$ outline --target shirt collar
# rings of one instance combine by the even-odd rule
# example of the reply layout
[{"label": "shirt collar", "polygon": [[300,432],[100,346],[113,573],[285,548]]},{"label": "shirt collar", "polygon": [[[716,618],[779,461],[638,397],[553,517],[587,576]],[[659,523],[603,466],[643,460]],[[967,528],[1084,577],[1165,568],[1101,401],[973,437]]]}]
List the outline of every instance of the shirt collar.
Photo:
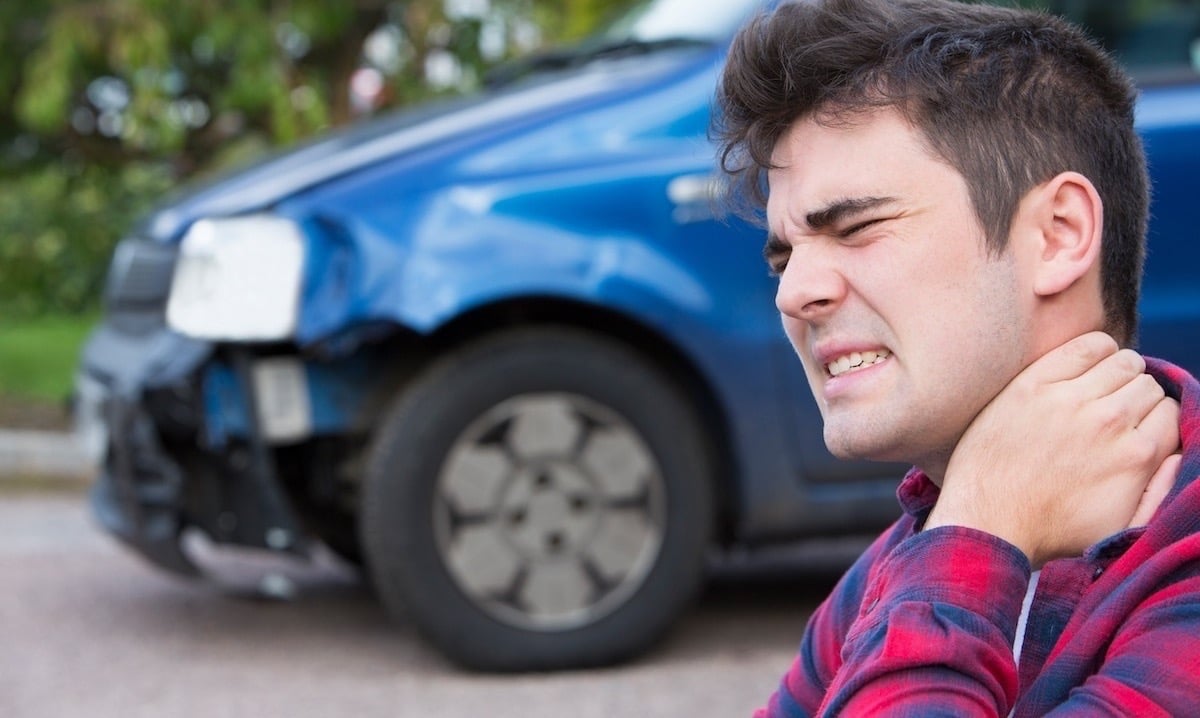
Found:
[{"label": "shirt collar", "polygon": [[940,493],[940,489],[923,471],[916,467],[912,467],[901,482],[897,492],[897,497],[905,513],[915,518],[922,518],[934,505]]},{"label": "shirt collar", "polygon": [[1146,357],[1147,372],[1157,380],[1167,395],[1180,403],[1180,435],[1182,451],[1182,459],[1175,483],[1172,489],[1164,500],[1164,504],[1168,503],[1188,485],[1200,475],[1200,386],[1195,378],[1181,368],[1162,360]]}]

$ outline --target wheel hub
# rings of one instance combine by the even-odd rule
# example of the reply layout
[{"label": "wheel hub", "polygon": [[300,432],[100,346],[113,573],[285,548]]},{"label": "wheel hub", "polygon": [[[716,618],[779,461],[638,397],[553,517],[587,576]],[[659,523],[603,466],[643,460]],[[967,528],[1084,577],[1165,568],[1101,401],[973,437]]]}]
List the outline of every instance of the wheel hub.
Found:
[{"label": "wheel hub", "polygon": [[614,412],[582,396],[558,393],[520,395],[501,403],[471,423],[452,446],[439,477],[434,517],[438,550],[454,581],[470,600],[501,621],[524,628],[559,630],[586,624],[620,606],[644,581],[662,544],[664,524],[663,480],[651,452],[631,425]]},{"label": "wheel hub", "polygon": [[603,516],[589,482],[566,461],[547,461],[517,471],[503,501],[507,537],[518,551],[531,560],[541,560],[578,555],[594,532]]}]

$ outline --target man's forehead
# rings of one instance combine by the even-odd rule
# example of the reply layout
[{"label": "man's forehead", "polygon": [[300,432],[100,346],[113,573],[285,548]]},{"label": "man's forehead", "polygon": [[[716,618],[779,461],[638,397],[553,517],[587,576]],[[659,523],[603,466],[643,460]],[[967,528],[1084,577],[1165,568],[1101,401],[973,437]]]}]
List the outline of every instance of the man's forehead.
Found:
[{"label": "man's forehead", "polygon": [[901,202],[914,198],[922,189],[914,179],[919,166],[931,161],[958,174],[955,169],[930,150],[923,134],[915,128],[896,110],[881,109],[832,122],[807,117],[794,122],[779,138],[772,154],[772,167],[766,171],[767,218],[773,230],[784,216],[799,222],[806,215],[838,204],[880,198]]},{"label": "man's forehead", "polygon": [[825,226],[839,217],[902,201],[910,195],[913,183],[898,181],[868,172],[846,172],[843,166],[827,166],[823,163],[810,167],[779,167],[768,172],[766,212],[771,230],[778,230],[780,221],[811,226]]},{"label": "man's forehead", "polygon": [[882,143],[877,135],[896,133],[890,126],[878,127],[868,120],[846,125],[829,125],[806,118],[793,123],[776,141],[766,175],[769,193],[782,186],[791,192],[798,191],[824,193],[824,185],[838,185],[834,193],[856,192],[867,188],[854,186],[870,180],[870,173],[864,171],[872,162],[871,152],[866,149],[868,145]]}]

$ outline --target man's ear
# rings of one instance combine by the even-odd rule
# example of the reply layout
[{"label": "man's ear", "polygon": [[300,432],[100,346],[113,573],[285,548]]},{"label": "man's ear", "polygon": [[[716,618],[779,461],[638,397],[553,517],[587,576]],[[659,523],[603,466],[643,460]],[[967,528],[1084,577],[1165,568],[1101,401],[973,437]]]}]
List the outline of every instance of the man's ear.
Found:
[{"label": "man's ear", "polygon": [[1032,190],[1026,198],[1031,204],[1025,220],[1033,223],[1031,235],[1038,244],[1033,290],[1040,296],[1047,297],[1061,293],[1073,285],[1099,262],[1103,224],[1103,204],[1091,180],[1076,172],[1064,172]]}]

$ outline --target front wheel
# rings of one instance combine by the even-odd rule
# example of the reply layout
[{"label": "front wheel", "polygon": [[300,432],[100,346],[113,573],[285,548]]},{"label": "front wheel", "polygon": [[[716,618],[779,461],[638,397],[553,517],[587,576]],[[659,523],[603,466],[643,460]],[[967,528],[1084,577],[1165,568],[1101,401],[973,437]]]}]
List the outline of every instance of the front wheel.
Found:
[{"label": "front wheel", "polygon": [[368,564],[381,597],[394,614],[408,617],[450,657],[466,666],[490,670],[524,670],[577,667],[613,663],[644,650],[663,634],[699,585],[713,521],[713,484],[708,445],[692,408],[669,379],[634,352],[610,340],[562,328],[519,331],[485,340],[448,355],[404,390],[375,438],[363,493],[362,530]]}]

